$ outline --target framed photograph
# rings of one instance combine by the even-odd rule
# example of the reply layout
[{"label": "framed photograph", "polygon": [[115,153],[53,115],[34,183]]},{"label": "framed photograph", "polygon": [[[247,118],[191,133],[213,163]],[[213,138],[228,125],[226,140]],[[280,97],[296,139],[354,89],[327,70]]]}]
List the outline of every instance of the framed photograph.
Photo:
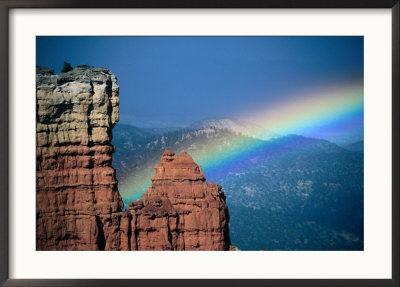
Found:
[{"label": "framed photograph", "polygon": [[1,172],[1,286],[73,286],[188,285],[239,285],[246,284],[280,286],[399,286],[399,147],[399,1],[269,1],[209,2],[98,2],[0,1],[1,20],[1,105],[2,109]]}]

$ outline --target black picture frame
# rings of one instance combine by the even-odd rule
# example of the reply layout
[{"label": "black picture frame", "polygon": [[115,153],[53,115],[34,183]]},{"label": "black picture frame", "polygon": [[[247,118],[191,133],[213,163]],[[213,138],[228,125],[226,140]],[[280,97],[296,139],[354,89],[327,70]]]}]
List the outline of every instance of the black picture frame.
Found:
[{"label": "black picture frame", "polygon": [[[111,1],[105,0],[0,0],[0,125],[1,129],[0,146],[0,280],[1,286],[140,286],[193,286],[240,286],[244,285],[255,286],[392,286],[400,286],[399,275],[399,232],[400,228],[399,219],[399,193],[400,189],[399,156],[400,109],[399,98],[399,26],[400,0],[242,0],[220,0],[216,1],[208,0],[173,0],[169,1],[155,0],[136,0],[132,1],[116,0]],[[94,279],[9,279],[9,239],[8,235],[9,225],[9,112],[8,74],[9,36],[8,22],[9,11],[13,8],[350,8],[390,8],[392,12],[392,213],[392,279],[253,279],[200,279],[170,279],[166,280],[156,279],[110,279],[106,280]]]}]

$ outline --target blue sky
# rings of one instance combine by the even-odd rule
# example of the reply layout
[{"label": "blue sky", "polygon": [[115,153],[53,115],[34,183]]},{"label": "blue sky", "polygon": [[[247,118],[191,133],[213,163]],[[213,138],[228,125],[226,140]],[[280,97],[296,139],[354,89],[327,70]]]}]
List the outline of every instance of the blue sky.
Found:
[{"label": "blue sky", "polygon": [[84,64],[109,68],[117,76],[120,87],[120,122],[144,127],[183,126],[204,118],[217,116],[238,118],[264,105],[268,106],[283,99],[288,100],[301,92],[363,80],[363,37],[66,37],[42,36],[37,38],[37,64],[53,69],[58,74],[65,60],[74,66]]}]

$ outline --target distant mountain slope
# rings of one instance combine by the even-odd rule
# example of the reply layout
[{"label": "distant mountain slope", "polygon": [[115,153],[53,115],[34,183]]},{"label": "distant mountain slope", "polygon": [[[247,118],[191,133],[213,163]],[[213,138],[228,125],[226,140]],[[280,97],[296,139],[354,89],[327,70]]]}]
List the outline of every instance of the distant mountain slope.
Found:
[{"label": "distant mountain slope", "polygon": [[343,131],[339,133],[338,131],[318,131],[318,138],[324,139],[343,147],[359,141],[362,141],[364,137],[363,131],[353,132],[355,131]]},{"label": "distant mountain slope", "polygon": [[173,132],[181,129],[183,128],[175,127],[165,127],[163,128],[143,128],[143,132],[144,131],[152,135],[158,135],[156,136],[162,135],[169,132]]},{"label": "distant mountain slope", "polygon": [[114,127],[113,132],[113,139],[118,141],[118,143],[125,144],[136,142],[140,143],[141,142],[147,142],[147,139],[153,135],[149,132],[144,129],[138,128],[134,126],[126,124],[119,124]]},{"label": "distant mountain slope", "polygon": [[232,166],[227,174],[217,173],[212,177],[223,186],[226,191],[228,204],[231,214],[231,237],[234,243],[244,250],[259,250],[263,248],[270,250],[363,250],[363,159],[362,154],[349,152],[329,142],[294,136],[290,136],[275,140],[273,145],[267,145],[260,151],[244,159]]},{"label": "distant mountain slope", "polygon": [[357,152],[362,152],[363,154],[364,150],[364,141],[360,141],[344,146],[344,148],[350,151]]},{"label": "distant mountain slope", "polygon": [[215,118],[209,118],[198,121],[189,126],[189,128],[194,129],[202,129],[209,128],[222,129],[226,129],[230,131],[244,135],[261,139],[266,140],[277,137],[278,135],[260,126],[231,118],[213,117]]},{"label": "distant mountain slope", "polygon": [[198,164],[202,166],[207,178],[222,185],[226,195],[231,218],[230,229],[232,243],[242,250],[336,250],[363,250],[363,157],[361,153],[349,151],[325,140],[321,140],[292,135],[265,141],[245,136],[225,128],[218,128],[210,124],[199,128],[184,129],[168,132],[160,136],[149,135],[140,129],[132,129],[133,137],[126,136],[127,128],[114,134],[114,142],[116,149],[113,165],[117,170],[120,191],[125,200],[134,192],[143,193],[151,182],[150,178],[154,175],[154,166],[165,149],[170,149],[178,153],[185,151],[189,153]]},{"label": "distant mountain slope", "polygon": [[122,124],[117,124],[113,130],[113,138],[112,143],[115,147],[115,152],[113,156],[113,166],[117,172],[117,179],[123,182],[124,178],[128,177],[134,167],[139,163],[147,159],[150,151],[147,150],[145,145],[157,137],[148,132],[143,129],[138,128],[130,125]]}]

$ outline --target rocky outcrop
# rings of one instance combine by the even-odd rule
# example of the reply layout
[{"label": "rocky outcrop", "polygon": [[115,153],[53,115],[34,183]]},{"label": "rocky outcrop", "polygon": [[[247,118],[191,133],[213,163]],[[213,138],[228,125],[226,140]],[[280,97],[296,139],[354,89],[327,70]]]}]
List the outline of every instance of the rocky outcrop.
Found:
[{"label": "rocky outcrop", "polygon": [[152,184],[141,200],[129,203],[129,210],[132,216],[131,226],[132,234],[130,243],[132,250],[228,250],[230,246],[229,232],[228,227],[229,215],[222,187],[211,182],[208,184],[201,169],[186,152],[176,156],[172,151],[165,151],[159,164],[155,166],[156,173],[152,180]]},{"label": "rocky outcrop", "polygon": [[111,144],[113,126],[118,122],[118,87],[115,76],[107,69],[82,67],[55,76],[51,70],[37,67],[37,153],[36,157],[37,167],[36,207],[37,217],[37,250],[230,250],[230,243],[228,225],[229,217],[224,194],[220,185],[212,183],[208,184],[200,167],[185,153],[177,155],[170,151],[164,152],[160,163],[155,167],[156,173],[152,180],[152,185],[139,201],[129,203],[129,210],[123,211],[123,203],[118,191],[115,171],[111,165],[114,148]]},{"label": "rocky outcrop", "polygon": [[36,156],[37,168],[36,210],[37,214],[37,250],[85,250],[112,249],[105,241],[102,226],[104,221],[109,219],[122,210],[123,202],[118,192],[115,171],[111,166],[113,147],[110,143],[112,139],[112,129],[118,120],[118,87],[115,76],[108,69],[94,68],[76,68],[69,72],[55,75],[48,69],[38,68],[37,73],[37,122],[36,126],[37,152]]}]

